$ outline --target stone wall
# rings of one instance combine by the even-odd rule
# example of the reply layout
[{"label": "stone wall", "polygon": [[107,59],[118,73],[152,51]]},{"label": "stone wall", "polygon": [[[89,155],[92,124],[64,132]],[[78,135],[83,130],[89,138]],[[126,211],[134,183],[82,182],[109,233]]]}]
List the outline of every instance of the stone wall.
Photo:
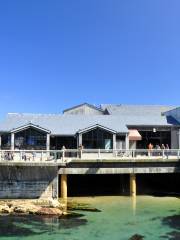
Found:
[{"label": "stone wall", "polygon": [[34,167],[36,166],[29,167],[1,166],[0,169],[0,198],[16,199],[17,198],[31,199],[38,198],[56,198],[58,194],[58,179],[57,175],[58,169],[57,167]]}]

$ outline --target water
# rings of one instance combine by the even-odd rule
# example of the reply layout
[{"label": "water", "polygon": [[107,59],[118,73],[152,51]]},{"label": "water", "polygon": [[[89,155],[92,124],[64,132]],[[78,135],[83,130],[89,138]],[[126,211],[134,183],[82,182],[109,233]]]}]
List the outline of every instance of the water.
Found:
[{"label": "water", "polygon": [[100,212],[80,211],[76,211],[77,215],[71,217],[60,219],[56,218],[28,217],[0,217],[0,240],[33,240],[100,240],[127,240],[135,234],[143,235],[145,240],[173,239],[178,240],[180,239],[180,199],[173,197],[162,197],[138,196],[136,201],[129,197],[110,197],[78,198],[73,198],[73,201],[80,203],[88,203],[100,210]]}]

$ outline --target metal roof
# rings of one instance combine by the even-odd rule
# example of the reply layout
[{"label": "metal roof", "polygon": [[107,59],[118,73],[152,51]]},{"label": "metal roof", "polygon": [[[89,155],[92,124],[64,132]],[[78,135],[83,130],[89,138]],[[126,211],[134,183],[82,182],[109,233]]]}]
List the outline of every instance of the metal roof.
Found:
[{"label": "metal roof", "polygon": [[77,115],[68,115],[48,114],[9,114],[4,122],[0,123],[0,131],[3,132],[5,131],[10,132],[13,128],[18,128],[27,124],[30,122],[35,125],[41,126],[43,128],[47,129],[52,132],[51,133],[51,134],[58,135],[74,135],[81,130],[82,130],[94,125],[100,125],[108,129],[111,129],[118,133],[125,133],[129,132],[124,121],[121,121],[118,117],[114,116],[106,115],[87,116]]},{"label": "metal roof", "polygon": [[101,107],[102,109],[107,110],[109,114],[114,115],[119,115],[142,116],[151,116],[153,119],[153,116],[161,116],[163,112],[169,111],[177,107],[173,106],[169,106],[157,105],[132,105],[114,104],[102,104]]},{"label": "metal roof", "polygon": [[65,113],[71,110],[78,108],[82,106],[88,106],[88,107],[96,110],[101,112],[105,112],[101,109],[103,108],[100,108],[94,105],[86,103],[82,103],[82,104],[77,105],[63,110],[63,113]]},{"label": "metal roof", "polygon": [[169,126],[177,124],[169,120],[169,117],[162,113],[170,110],[175,107],[167,106],[145,105],[115,105],[110,104],[106,105],[102,105],[102,109],[107,109],[110,115],[74,115],[52,114],[26,114],[20,113],[8,114],[7,118],[2,122],[0,124],[0,132],[8,132],[12,131],[12,129],[21,127],[29,123],[40,126],[40,127],[48,130],[54,135],[75,135],[77,132],[95,125],[99,125],[105,128],[110,129],[117,133],[127,133],[128,131],[127,126]]}]

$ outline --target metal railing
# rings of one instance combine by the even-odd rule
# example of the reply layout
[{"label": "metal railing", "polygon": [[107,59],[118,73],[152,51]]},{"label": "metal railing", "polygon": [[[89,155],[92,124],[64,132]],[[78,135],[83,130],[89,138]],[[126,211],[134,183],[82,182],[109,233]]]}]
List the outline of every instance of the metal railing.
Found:
[{"label": "metal railing", "polygon": [[109,149],[111,150],[103,149],[63,149],[61,150],[48,150],[50,151],[44,150],[0,150],[0,162],[6,162],[4,161],[11,162],[9,161],[16,162],[62,162],[62,163],[77,159],[77,160],[81,159],[86,160],[124,160],[132,159],[137,160],[146,159],[153,160],[160,159],[164,160],[169,159],[180,159],[180,149],[172,149],[168,150],[164,149],[163,150],[159,149],[158,150],[136,149],[131,150],[119,149]]}]

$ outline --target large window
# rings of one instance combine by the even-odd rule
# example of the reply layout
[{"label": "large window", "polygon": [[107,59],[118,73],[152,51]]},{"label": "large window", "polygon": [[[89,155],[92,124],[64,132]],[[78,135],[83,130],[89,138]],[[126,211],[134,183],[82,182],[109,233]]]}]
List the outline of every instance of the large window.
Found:
[{"label": "large window", "polygon": [[30,128],[23,131],[19,132],[15,134],[15,148],[20,149],[33,149],[42,150],[46,149],[46,133],[42,132],[32,128]]},{"label": "large window", "polygon": [[82,144],[84,148],[91,149],[98,149],[96,148],[105,149],[112,149],[113,145],[113,137],[112,133],[110,133],[106,131],[99,128],[98,128],[96,129],[95,129],[86,133],[82,134]]},{"label": "large window", "polygon": [[1,137],[1,149],[5,150],[9,150],[11,147],[11,135],[9,134],[2,134]]}]

